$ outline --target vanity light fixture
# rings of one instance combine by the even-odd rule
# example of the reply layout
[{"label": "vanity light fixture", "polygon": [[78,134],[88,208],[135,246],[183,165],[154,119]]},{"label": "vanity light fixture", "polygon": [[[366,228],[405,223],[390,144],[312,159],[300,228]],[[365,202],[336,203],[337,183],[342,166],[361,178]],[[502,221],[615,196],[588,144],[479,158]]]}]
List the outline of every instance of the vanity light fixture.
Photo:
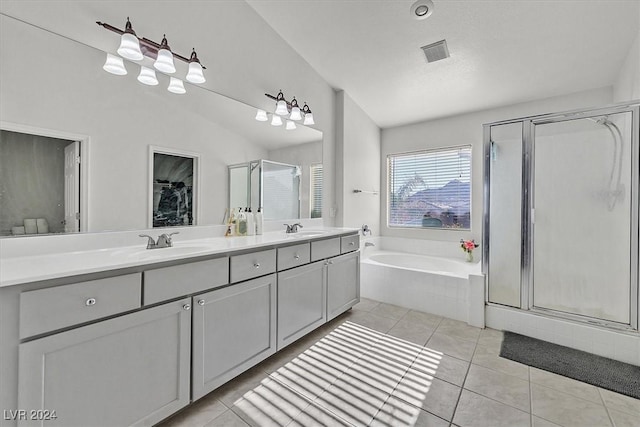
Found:
[{"label": "vanity light fixture", "polygon": [[[128,17],[124,31],[106,23],[95,21],[99,26],[121,35],[121,41],[117,51],[120,56],[131,61],[140,61],[146,57],[154,61],[153,66],[159,71],[166,74],[172,74],[176,72],[174,59],[178,59],[188,64],[188,71],[185,79],[192,83],[200,84],[206,82],[203,72],[206,68],[200,62],[194,48],[189,58],[188,58],[171,51],[165,35],[160,44],[146,38],[138,38]],[[107,59],[103,67],[107,72],[117,75],[125,75],[127,72],[122,59],[107,53]],[[154,70],[141,65],[141,70],[137,80],[148,85],[157,85],[158,83]],[[174,93],[186,93],[183,82],[180,78],[170,81],[168,90]]]},{"label": "vanity light fixture", "polygon": [[129,17],[127,17],[127,21],[125,25],[125,31],[121,33],[121,42],[119,47],[116,52],[121,56],[127,59],[135,61],[142,60],[143,58],[143,54],[140,48],[140,44],[136,34],[132,27]]},{"label": "vanity light fixture", "polygon": [[268,116],[265,110],[259,109],[258,108],[255,119],[258,121],[268,121]]},{"label": "vanity light fixture", "polygon": [[280,116],[276,114],[273,114],[271,122],[272,127],[273,126],[280,126],[283,124],[282,120]]},{"label": "vanity light fixture", "polygon": [[141,65],[140,73],[137,78],[138,81],[146,85],[153,86],[158,85],[159,83],[156,76],[155,70]]},{"label": "vanity light fixture", "polygon": [[[288,119],[295,121],[304,119],[303,124],[307,125],[311,125],[315,124],[314,118],[309,106],[305,103],[302,109],[299,107],[297,99],[294,97],[290,103],[285,98],[281,89],[276,96],[265,94],[268,98],[276,101],[275,115],[282,116],[289,116]],[[259,111],[256,116],[256,120],[260,120],[258,117]],[[290,129],[295,129],[294,127]]]},{"label": "vanity light fixture", "polygon": [[115,75],[126,75],[128,70],[124,67],[124,63],[122,58],[111,54],[107,54],[107,58],[105,64],[103,65],[103,69],[108,72]]},{"label": "vanity light fixture", "polygon": [[175,65],[173,61],[173,55],[167,42],[166,35],[163,35],[163,39],[157,52],[157,56],[153,66],[160,71],[169,74],[173,74],[176,70]]},{"label": "vanity light fixture", "polygon": [[170,78],[170,83],[167,90],[173,93],[178,94],[182,94],[186,93],[186,90],[184,86],[183,81],[177,78],[173,77]]}]

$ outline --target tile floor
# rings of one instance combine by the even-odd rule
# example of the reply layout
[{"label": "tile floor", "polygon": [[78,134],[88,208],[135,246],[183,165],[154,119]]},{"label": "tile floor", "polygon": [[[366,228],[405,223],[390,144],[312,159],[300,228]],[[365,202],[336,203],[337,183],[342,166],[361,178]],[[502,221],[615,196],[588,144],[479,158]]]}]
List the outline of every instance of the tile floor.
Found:
[{"label": "tile floor", "polygon": [[461,322],[370,300],[364,300],[353,309],[261,363],[161,424],[162,427],[185,426],[195,427],[248,426],[492,426],[524,426],[541,427],[554,426],[605,427],[640,426],[640,400],[635,399],[498,357],[502,334],[497,330],[472,328]]}]

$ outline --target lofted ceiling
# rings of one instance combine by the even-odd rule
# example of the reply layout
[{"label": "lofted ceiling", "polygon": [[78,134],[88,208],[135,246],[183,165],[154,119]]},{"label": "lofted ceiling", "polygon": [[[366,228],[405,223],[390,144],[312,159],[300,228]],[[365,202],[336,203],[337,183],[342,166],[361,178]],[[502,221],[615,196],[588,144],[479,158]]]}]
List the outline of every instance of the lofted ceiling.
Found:
[{"label": "lofted ceiling", "polygon": [[[344,90],[382,128],[499,106],[506,105],[612,85],[638,32],[640,24],[640,0],[434,0],[434,13],[425,20],[412,19],[409,11],[414,0],[295,0],[246,0],[333,88]],[[446,38],[451,58],[428,64],[420,47]]]}]

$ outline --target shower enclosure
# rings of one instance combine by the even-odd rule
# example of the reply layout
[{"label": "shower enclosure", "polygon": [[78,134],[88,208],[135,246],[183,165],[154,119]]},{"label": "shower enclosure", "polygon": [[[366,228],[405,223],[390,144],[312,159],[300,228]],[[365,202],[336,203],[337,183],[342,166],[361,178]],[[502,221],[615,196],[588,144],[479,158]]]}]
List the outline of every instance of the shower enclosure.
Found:
[{"label": "shower enclosure", "polygon": [[638,140],[639,136],[638,117],[638,102],[611,107],[529,117],[492,123],[484,125],[484,216],[483,269],[487,279],[487,303],[494,304],[626,330],[638,330]]}]

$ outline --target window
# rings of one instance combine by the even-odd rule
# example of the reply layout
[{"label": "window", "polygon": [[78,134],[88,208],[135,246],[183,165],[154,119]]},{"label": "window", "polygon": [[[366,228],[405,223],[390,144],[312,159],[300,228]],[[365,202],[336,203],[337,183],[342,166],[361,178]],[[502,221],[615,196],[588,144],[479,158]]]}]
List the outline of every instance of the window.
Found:
[{"label": "window", "polygon": [[310,165],[310,218],[320,218],[322,215],[322,201],[323,167],[322,163]]},{"label": "window", "polygon": [[388,186],[388,226],[393,227],[463,229],[470,229],[471,195],[470,181],[471,171],[471,146],[389,155],[387,159]]}]

